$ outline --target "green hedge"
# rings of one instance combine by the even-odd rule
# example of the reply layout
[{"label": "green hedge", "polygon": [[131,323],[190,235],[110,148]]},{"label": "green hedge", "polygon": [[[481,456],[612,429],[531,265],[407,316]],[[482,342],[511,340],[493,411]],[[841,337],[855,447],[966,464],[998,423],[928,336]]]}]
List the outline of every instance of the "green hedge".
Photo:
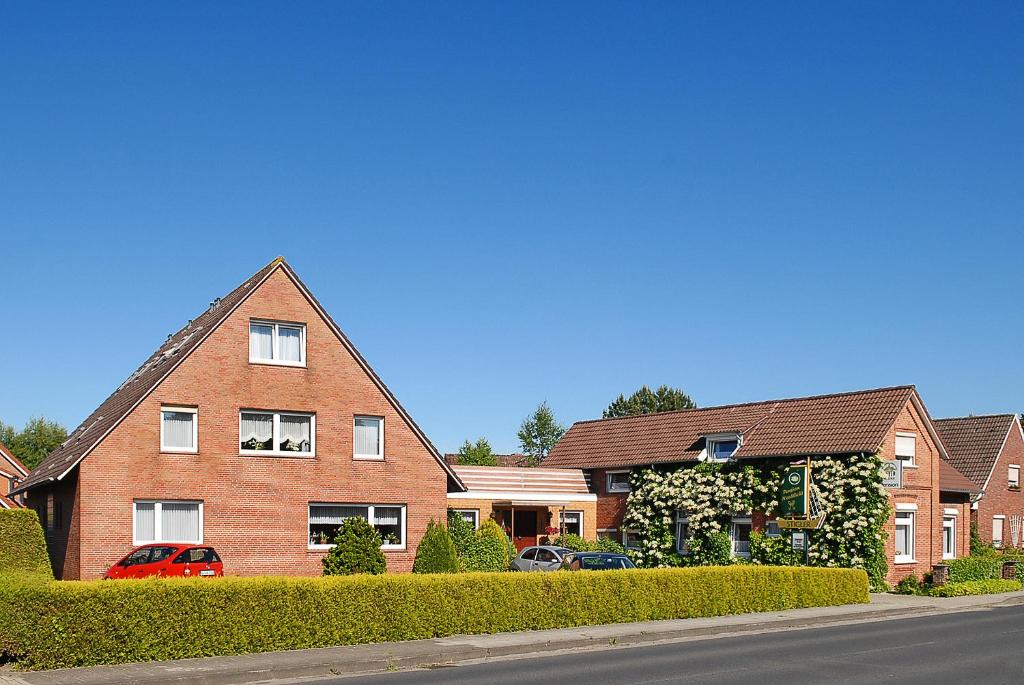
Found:
[{"label": "green hedge", "polygon": [[969,556],[948,561],[950,584],[1001,578],[1001,571],[1004,560],[1002,556]]},{"label": "green hedge", "polygon": [[711,616],[868,602],[868,577],[860,570],[747,566],[568,573],[395,575],[292,578],[167,579],[46,583],[27,587],[0,581],[0,648],[22,668],[38,669],[235,654],[351,644],[664,619]]},{"label": "green hedge", "polygon": [[959,582],[933,588],[929,594],[939,597],[953,597],[973,595],[995,594],[1020,590],[1024,587],[1020,582],[1015,580],[985,579]]},{"label": "green hedge", "polygon": [[0,509],[0,574],[34,576],[49,580],[54,579],[47,550],[43,531],[36,512],[30,509]]}]

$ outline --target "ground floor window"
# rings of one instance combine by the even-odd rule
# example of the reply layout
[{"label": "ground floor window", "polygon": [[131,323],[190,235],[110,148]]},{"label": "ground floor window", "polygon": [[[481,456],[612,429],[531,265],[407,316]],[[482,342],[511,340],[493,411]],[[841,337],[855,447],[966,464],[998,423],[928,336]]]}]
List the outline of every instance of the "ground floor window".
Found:
[{"label": "ground floor window", "polygon": [[622,545],[627,549],[631,549],[635,550],[640,548],[639,536],[637,531],[629,530],[624,530],[622,533]]},{"label": "ground floor window", "polygon": [[583,537],[583,511],[560,511],[559,519],[560,523],[560,530],[563,534]]},{"label": "ground floor window", "polygon": [[992,543],[995,547],[999,548],[1003,547],[1004,533],[1003,528],[1004,526],[1005,516],[994,516],[992,526]]},{"label": "ground floor window", "polygon": [[942,555],[943,559],[954,559],[956,556],[956,517],[948,515],[943,517],[943,550]]},{"label": "ground floor window", "polygon": [[597,529],[597,537],[599,540],[604,539],[619,541],[618,530],[613,528],[611,529]]},{"label": "ground floor window", "polygon": [[752,529],[751,519],[748,517],[737,517],[732,519],[731,530],[732,552],[734,556],[745,558],[749,558],[750,554],[750,536]]},{"label": "ground floor window", "polygon": [[383,540],[382,549],[401,549],[405,547],[406,531],[406,507],[399,505],[387,505],[309,504],[309,548],[330,548],[338,529],[346,519],[357,517],[369,521],[380,534]]},{"label": "ground floor window", "polygon": [[895,563],[909,563],[914,562],[915,538],[915,513],[911,511],[897,511],[895,518]]},{"label": "ground floor window", "polygon": [[134,522],[133,535],[134,545],[140,545],[154,543],[180,543],[203,544],[203,503],[199,501],[173,501],[139,500],[133,503],[133,514]]},{"label": "ground floor window", "polygon": [[455,509],[454,511],[462,518],[473,526],[474,530],[479,528],[479,509]]},{"label": "ground floor window", "polygon": [[688,515],[683,512],[676,512],[676,519],[675,537],[676,541],[676,551],[682,555],[689,555],[688,539],[690,534],[689,521]]}]

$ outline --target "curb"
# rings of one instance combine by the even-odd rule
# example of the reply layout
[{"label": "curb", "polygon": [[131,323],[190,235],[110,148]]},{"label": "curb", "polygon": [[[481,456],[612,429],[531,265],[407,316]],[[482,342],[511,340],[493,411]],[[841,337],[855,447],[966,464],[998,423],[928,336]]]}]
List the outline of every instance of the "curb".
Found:
[{"label": "curb", "polygon": [[0,672],[0,685],[138,685],[243,685],[286,680],[311,679],[446,666],[473,661],[555,654],[566,651],[609,649],[663,643],[705,640],[714,638],[832,626],[982,610],[1024,604],[1024,592],[954,605],[927,603],[880,608],[864,605],[841,606],[842,612],[822,613],[820,608],[703,619],[688,619],[637,624],[619,624],[572,629],[490,635],[459,636],[395,643],[370,644],[234,656],[30,672]]}]

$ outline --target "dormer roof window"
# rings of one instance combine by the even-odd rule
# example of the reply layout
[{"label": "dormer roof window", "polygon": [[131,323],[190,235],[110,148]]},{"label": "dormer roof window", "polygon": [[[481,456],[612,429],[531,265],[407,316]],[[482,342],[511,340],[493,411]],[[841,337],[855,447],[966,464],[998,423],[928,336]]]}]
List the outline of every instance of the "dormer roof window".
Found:
[{"label": "dormer roof window", "polygon": [[706,447],[700,458],[704,461],[721,463],[729,461],[742,444],[742,440],[740,435],[735,433],[728,433],[724,434],[705,435]]}]

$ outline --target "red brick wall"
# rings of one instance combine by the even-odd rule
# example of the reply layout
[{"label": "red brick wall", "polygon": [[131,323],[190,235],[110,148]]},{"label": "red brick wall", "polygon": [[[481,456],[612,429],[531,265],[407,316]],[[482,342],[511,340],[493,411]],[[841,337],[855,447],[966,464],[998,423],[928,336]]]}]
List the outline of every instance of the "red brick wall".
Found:
[{"label": "red brick wall", "polygon": [[929,434],[923,418],[909,399],[885,437],[882,446],[882,458],[886,460],[895,459],[895,438],[897,432],[915,433],[916,439],[916,467],[905,466],[903,473],[903,488],[890,491],[890,500],[894,509],[900,504],[917,505],[915,520],[915,562],[896,564],[895,559],[895,513],[886,526],[887,533],[886,552],[889,565],[888,581],[892,584],[912,574],[920,576],[931,570],[932,565],[942,560],[942,510],[939,499],[939,468],[941,459],[937,445]]},{"label": "red brick wall", "polygon": [[[308,502],[407,505],[407,543],[403,551],[385,551],[390,571],[408,571],[429,518],[445,518],[447,482],[442,468],[283,271],[278,270],[153,392],[80,464],[80,578],[95,578],[132,547],[132,503],[134,499],[195,499],[204,501],[204,542],[217,548],[225,562],[226,573],[234,575],[275,574],[298,575],[320,574],[323,552],[307,550]],[[315,459],[239,455],[239,410],[243,408],[312,412],[316,414]],[[248,358],[250,318],[304,322],[307,327],[307,368],[250,364]],[[162,404],[198,406],[198,454],[160,453],[160,409]],[[353,461],[353,417],[356,413],[385,416],[385,461]]]},{"label": "red brick wall", "polygon": [[[79,536],[80,526],[77,473],[73,472],[61,481],[31,490],[26,505],[40,513],[40,521],[43,526],[50,560],[56,577],[68,579],[79,579]],[[52,492],[54,496],[54,506],[55,514],[59,511],[60,523],[52,528],[47,528],[46,509],[48,497]]]},{"label": "red brick wall", "polygon": [[1003,531],[1004,545],[1012,545],[1010,525],[1011,517],[1024,515],[1024,492],[1017,490],[1010,490],[1008,483],[1008,466],[1012,464],[1019,465],[1024,469],[1024,444],[1018,422],[1014,421],[985,489],[984,495],[978,504],[977,517],[980,538],[987,542],[992,542],[993,517],[997,515],[1005,516]]},{"label": "red brick wall", "polygon": [[621,538],[622,520],[626,510],[626,502],[629,493],[607,492],[607,469],[596,469],[591,472],[591,488],[597,495],[597,530],[614,529],[620,532],[617,540]]}]

